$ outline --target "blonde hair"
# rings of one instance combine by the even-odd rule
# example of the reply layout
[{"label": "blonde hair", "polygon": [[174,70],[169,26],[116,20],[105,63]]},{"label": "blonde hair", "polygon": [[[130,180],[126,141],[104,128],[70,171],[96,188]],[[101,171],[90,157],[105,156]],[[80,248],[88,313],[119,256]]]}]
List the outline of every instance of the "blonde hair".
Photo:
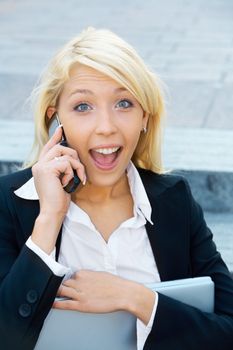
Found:
[{"label": "blonde hair", "polygon": [[32,98],[34,101],[35,133],[34,142],[28,160],[24,163],[24,167],[32,166],[37,161],[42,148],[48,140],[48,122],[47,111],[48,107],[52,106],[56,107],[59,101],[59,97],[65,82],[69,79],[70,72],[73,65],[78,63],[95,69],[116,81],[132,93],[144,110],[149,116],[146,133],[142,133],[132,158],[133,162],[136,166],[151,170],[157,173],[164,173],[162,165],[161,154],[162,123],[164,112],[164,99],[159,78],[151,72],[137,53],[130,45],[109,30],[101,29],[88,28],[79,35],[68,42],[55,56],[42,74],[39,85],[32,91]]}]

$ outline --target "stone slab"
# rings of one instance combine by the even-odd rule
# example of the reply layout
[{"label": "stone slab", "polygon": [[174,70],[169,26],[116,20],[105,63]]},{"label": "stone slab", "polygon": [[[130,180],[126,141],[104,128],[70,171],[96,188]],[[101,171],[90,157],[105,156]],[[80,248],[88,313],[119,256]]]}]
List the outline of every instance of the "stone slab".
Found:
[{"label": "stone slab", "polygon": [[174,169],[207,171],[228,172],[233,172],[233,130],[225,130],[194,128],[182,128],[178,127],[176,128],[167,128],[165,132],[164,149],[164,153],[165,165]]}]

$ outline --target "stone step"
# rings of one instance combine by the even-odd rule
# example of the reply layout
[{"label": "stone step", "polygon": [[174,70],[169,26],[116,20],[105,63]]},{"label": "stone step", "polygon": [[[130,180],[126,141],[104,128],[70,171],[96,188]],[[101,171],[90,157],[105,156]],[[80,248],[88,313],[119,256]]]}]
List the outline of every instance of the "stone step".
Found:
[{"label": "stone step", "polygon": [[233,212],[233,130],[206,129],[198,128],[167,128],[165,133],[164,152],[164,156],[165,164],[172,169],[173,173],[181,174],[187,178],[191,186],[194,195],[197,200],[203,207],[205,211],[222,212]]}]

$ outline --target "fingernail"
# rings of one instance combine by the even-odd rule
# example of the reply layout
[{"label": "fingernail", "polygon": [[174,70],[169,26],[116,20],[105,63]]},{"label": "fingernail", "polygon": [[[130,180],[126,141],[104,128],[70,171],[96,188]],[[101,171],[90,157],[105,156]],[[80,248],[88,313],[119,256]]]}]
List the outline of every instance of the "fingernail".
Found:
[{"label": "fingernail", "polygon": [[57,126],[57,131],[58,129],[63,127],[63,124],[59,124],[58,128]]},{"label": "fingernail", "polygon": [[85,174],[84,173],[84,178],[82,183],[83,185],[84,187],[86,183],[86,181],[87,179]]}]

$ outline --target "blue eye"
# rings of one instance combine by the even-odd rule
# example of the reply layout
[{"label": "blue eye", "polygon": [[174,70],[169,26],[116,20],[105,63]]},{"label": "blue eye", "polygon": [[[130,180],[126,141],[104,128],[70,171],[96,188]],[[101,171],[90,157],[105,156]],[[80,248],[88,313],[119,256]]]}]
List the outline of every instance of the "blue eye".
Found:
[{"label": "blue eye", "polygon": [[91,107],[86,103],[81,103],[79,104],[73,109],[79,112],[85,112],[91,109]]},{"label": "blue eye", "polygon": [[123,100],[122,100],[117,103],[117,107],[125,109],[129,108],[133,106],[132,102],[129,101],[125,99]]}]

